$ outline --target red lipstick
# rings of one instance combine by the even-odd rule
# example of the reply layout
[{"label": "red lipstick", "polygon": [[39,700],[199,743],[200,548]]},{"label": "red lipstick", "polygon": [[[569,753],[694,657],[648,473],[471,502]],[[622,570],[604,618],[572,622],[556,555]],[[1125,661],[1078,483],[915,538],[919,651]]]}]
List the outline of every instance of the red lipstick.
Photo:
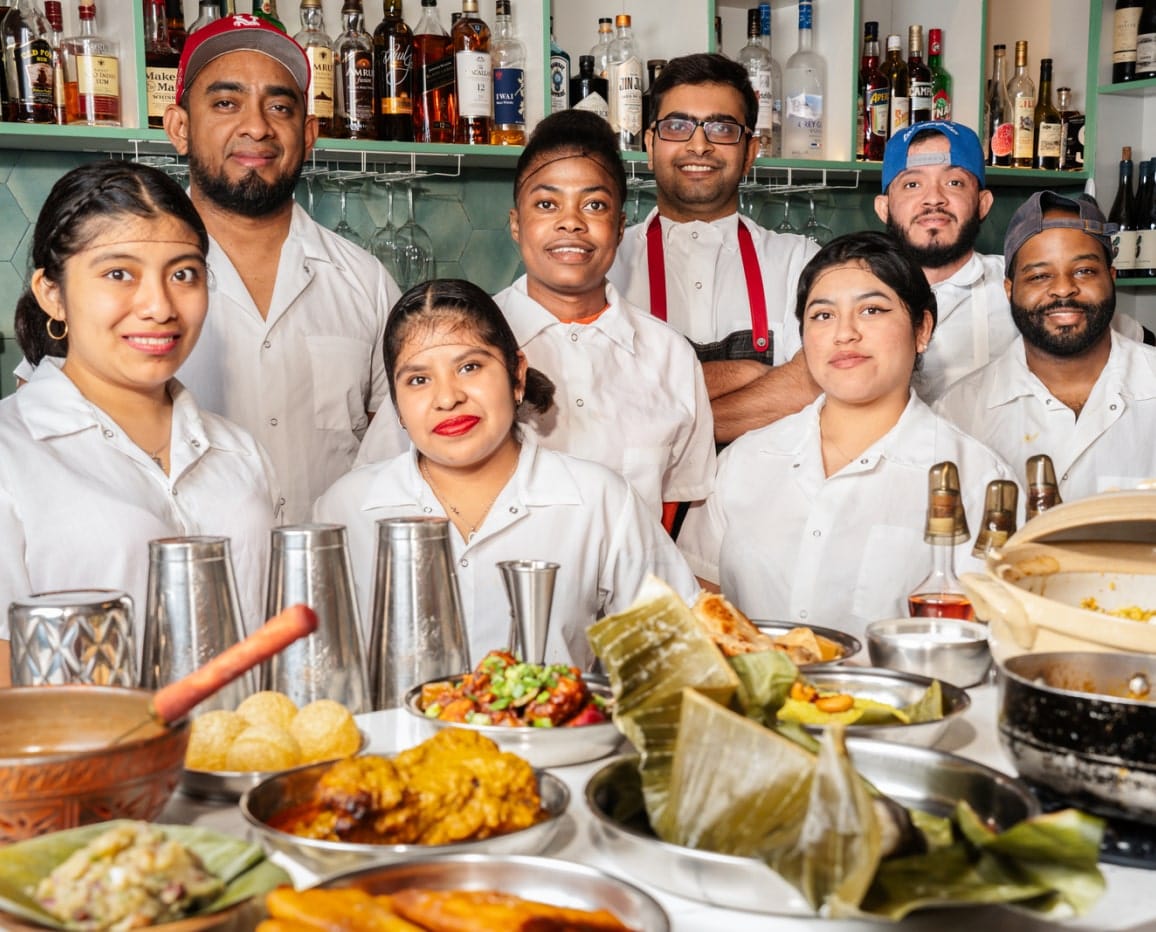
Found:
[{"label": "red lipstick", "polygon": [[439,423],[434,427],[433,432],[438,435],[451,437],[460,436],[468,432],[480,421],[480,417],[463,415],[447,419]]}]

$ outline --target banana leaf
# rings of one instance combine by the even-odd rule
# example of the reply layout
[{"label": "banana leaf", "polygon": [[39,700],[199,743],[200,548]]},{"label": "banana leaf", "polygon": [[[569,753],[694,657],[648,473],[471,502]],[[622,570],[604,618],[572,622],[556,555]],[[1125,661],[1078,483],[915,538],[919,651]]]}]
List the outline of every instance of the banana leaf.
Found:
[{"label": "banana leaf", "polygon": [[777,713],[788,700],[789,691],[798,676],[798,669],[785,652],[777,650],[766,650],[730,657],[729,662],[738,676],[743,688],[742,699],[746,715],[758,722],[769,725],[775,722]]},{"label": "banana leaf", "polygon": [[[0,847],[0,910],[22,920],[40,924],[52,929],[64,929],[65,926],[40,907],[34,897],[37,884],[74,852],[115,826],[125,823],[121,820],[95,824],[58,832]],[[191,915],[209,915],[290,882],[289,874],[266,860],[260,846],[231,836],[195,826],[157,825],[166,837],[177,840],[200,857],[207,870],[225,882],[226,888],[217,899]]]}]

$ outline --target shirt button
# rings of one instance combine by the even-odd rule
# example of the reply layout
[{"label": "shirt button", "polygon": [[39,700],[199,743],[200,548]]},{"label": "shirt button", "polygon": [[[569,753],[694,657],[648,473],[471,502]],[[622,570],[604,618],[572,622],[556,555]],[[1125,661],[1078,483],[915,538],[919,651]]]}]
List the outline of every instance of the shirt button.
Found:
[{"label": "shirt button", "polygon": [[800,619],[804,619],[808,618],[808,612],[805,610],[801,610],[799,614]]},{"label": "shirt button", "polygon": [[1113,411],[1117,410],[1117,404],[1113,403],[1114,404],[1109,405],[1109,411]]},{"label": "shirt button", "polygon": [[1066,473],[1062,475],[1061,480],[1063,481],[1067,481],[1070,475]]},{"label": "shirt button", "polygon": [[817,537],[815,538],[821,537],[822,532],[818,529],[816,529],[812,531],[813,537]]},{"label": "shirt button", "polygon": [[195,439],[194,439],[190,441],[191,445],[195,448],[199,448],[201,444],[199,440]]},{"label": "shirt button", "polygon": [[870,462],[867,458],[863,458],[859,461],[861,465],[866,465]]},{"label": "shirt button", "polygon": [[469,566],[469,562],[467,558],[462,558],[459,563],[461,567],[465,568]]},{"label": "shirt button", "polygon": [[103,436],[108,439],[112,439],[115,433],[110,429],[106,428],[103,431]]},{"label": "shirt button", "polygon": [[573,342],[577,342],[579,338],[578,334],[575,332],[570,332],[570,340]]},{"label": "shirt button", "polygon": [[432,513],[432,507],[428,506],[427,506],[423,508],[423,512],[427,514]]},{"label": "shirt button", "polygon": [[172,487],[170,490],[171,494],[172,497],[176,497],[178,495],[178,491],[176,487]]},{"label": "shirt button", "polygon": [[263,348],[267,349],[271,348],[271,341],[267,340],[265,340],[262,345],[263,345]]},{"label": "shirt button", "polygon": [[701,290],[703,286],[701,281],[697,281],[696,283],[695,281],[695,287],[697,290]]},{"label": "shirt button", "polygon": [[576,400],[576,406],[579,407],[583,407],[584,405],[584,400],[580,398]]},{"label": "shirt button", "polygon": [[697,240],[699,237],[699,232],[695,231],[691,233],[692,240],[693,239]]},{"label": "shirt button", "polygon": [[515,506],[510,506],[509,509],[509,513],[512,514],[517,514],[519,509]]},{"label": "shirt button", "polygon": [[270,418],[269,421],[270,426],[274,426],[274,427],[278,425],[278,419],[274,417],[275,418]]}]

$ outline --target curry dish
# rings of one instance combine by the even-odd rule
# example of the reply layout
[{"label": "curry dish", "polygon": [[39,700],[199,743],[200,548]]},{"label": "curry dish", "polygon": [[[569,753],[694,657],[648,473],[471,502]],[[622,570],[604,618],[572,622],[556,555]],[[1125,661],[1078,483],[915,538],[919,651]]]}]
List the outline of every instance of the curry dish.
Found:
[{"label": "curry dish", "polygon": [[278,813],[268,823],[276,829],[306,838],[365,844],[414,844],[439,845],[483,839],[527,828],[545,819],[534,771],[521,757],[500,750],[493,741],[475,732],[450,728],[391,759],[369,755],[338,761],[318,780],[311,803]]}]

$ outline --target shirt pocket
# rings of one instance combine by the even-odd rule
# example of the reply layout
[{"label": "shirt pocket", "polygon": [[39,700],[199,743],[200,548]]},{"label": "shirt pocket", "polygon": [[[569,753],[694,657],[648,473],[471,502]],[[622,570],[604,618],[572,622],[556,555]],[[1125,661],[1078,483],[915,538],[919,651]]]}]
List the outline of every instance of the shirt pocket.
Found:
[{"label": "shirt pocket", "polygon": [[314,417],[315,426],[320,429],[352,431],[362,431],[368,424],[366,406],[369,395],[370,366],[373,346],[354,338],[331,336],[308,336],[306,340],[312,376]]},{"label": "shirt pocket", "polygon": [[906,599],[913,587],[925,577],[930,569],[927,558],[928,545],[924,542],[922,532],[913,528],[894,526],[876,526],[871,528],[865,538],[852,600],[852,612],[858,618],[868,621],[902,617],[908,615]]}]

